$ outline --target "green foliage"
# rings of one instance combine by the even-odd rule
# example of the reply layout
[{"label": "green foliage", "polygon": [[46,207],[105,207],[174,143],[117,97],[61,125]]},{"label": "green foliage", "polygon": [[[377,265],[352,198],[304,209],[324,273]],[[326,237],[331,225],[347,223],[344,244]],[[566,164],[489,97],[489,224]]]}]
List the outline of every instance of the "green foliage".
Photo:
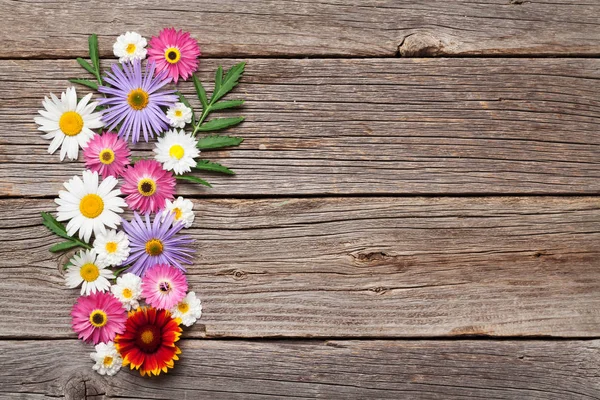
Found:
[{"label": "green foliage", "polygon": [[234,175],[235,173],[233,171],[226,167],[218,163],[209,161],[210,160],[199,160],[194,168],[199,170],[203,170],[207,171],[216,172],[222,173],[230,175]]},{"label": "green foliage", "polygon": [[199,139],[197,147],[202,150],[210,150],[215,149],[232,146],[237,146],[242,143],[244,139],[240,137],[236,137],[221,135],[212,135]]},{"label": "green foliage", "polygon": [[208,182],[200,178],[194,176],[188,175],[176,175],[175,177],[176,179],[188,181],[204,185],[204,186],[211,187],[212,189],[212,185]]},{"label": "green foliage", "polygon": [[[66,250],[75,247],[82,247],[87,249],[91,249],[91,246],[67,234],[67,232],[63,224],[58,221],[49,213],[45,212],[41,212],[43,223],[50,231],[58,236],[68,240],[68,242],[63,242],[58,244],[51,247],[50,251],[55,252]],[[67,246],[67,243],[72,243],[72,245]]]}]

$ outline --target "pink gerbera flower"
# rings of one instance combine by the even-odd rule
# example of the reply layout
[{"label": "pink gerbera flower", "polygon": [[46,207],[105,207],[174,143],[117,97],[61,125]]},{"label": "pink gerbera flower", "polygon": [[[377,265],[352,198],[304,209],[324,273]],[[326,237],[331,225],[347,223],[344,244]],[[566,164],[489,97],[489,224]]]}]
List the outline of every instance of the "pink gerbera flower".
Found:
[{"label": "pink gerbera flower", "polygon": [[125,328],[125,323],[127,319],[126,311],[119,300],[115,298],[112,294],[103,292],[98,292],[85,296],[80,297],[74,306],[72,312],[72,326],[74,331],[78,334],[79,338],[85,341],[90,341],[95,344],[102,343],[106,343],[113,340],[117,333],[122,333]]},{"label": "pink gerbera flower", "polygon": [[142,295],[150,305],[158,309],[170,309],[179,303],[185,297],[188,286],[185,275],[178,269],[166,264],[158,264],[148,270],[144,275],[142,279]]},{"label": "pink gerbera flower", "polygon": [[154,160],[140,160],[133,165],[126,167],[123,173],[123,177],[125,181],[121,188],[121,192],[127,195],[125,200],[130,208],[134,210],[138,210],[144,213],[155,212],[165,207],[166,199],[173,199],[176,185],[175,178],[171,172],[164,170],[159,162]]},{"label": "pink gerbera flower", "polygon": [[84,150],[84,155],[86,167],[92,171],[97,172],[104,178],[111,176],[117,178],[122,175],[124,169],[130,162],[129,158],[131,154],[126,142],[115,133],[108,132],[101,135],[94,135],[92,139],[88,142],[87,146]]},{"label": "pink gerbera flower", "polygon": [[168,76],[172,77],[173,80],[176,84],[179,78],[186,80],[197,70],[199,62],[197,58],[200,56],[200,49],[198,43],[191,37],[189,32],[177,31],[173,28],[165,28],[160,32],[158,37],[152,37],[149,43],[148,55],[148,59],[156,63],[157,72],[168,71]]}]

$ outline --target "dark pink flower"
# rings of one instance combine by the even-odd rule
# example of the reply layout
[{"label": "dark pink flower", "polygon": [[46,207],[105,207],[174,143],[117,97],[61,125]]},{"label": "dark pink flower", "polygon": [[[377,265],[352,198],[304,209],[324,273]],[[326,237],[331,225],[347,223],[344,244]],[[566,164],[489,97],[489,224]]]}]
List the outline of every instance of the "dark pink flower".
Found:
[{"label": "dark pink flower", "polygon": [[117,178],[122,175],[126,165],[130,163],[130,158],[131,153],[126,142],[115,133],[108,132],[101,135],[94,135],[87,145],[83,152],[85,160],[86,167],[92,171],[97,172],[104,178],[111,176]]},{"label": "dark pink flower", "polygon": [[132,210],[137,210],[144,213],[156,212],[165,207],[166,199],[172,200],[174,196],[176,183],[175,178],[171,172],[164,170],[159,162],[154,160],[140,160],[133,165],[126,167],[123,173],[123,177],[125,181],[121,187],[121,192],[127,195],[125,201]]},{"label": "dark pink flower", "polygon": [[73,330],[77,333],[79,338],[85,341],[90,341],[95,344],[102,343],[106,343],[113,340],[117,333],[123,333],[127,316],[126,311],[121,302],[109,293],[97,292],[86,296],[81,296],[73,307],[72,314],[72,324]]},{"label": "dark pink flower", "polygon": [[159,33],[158,37],[152,37],[149,43],[148,54],[148,60],[156,62],[156,70],[159,73],[167,69],[169,78],[170,76],[176,84],[179,79],[186,80],[197,70],[199,62],[200,50],[198,43],[191,37],[189,32],[177,31],[173,28],[165,28]]}]

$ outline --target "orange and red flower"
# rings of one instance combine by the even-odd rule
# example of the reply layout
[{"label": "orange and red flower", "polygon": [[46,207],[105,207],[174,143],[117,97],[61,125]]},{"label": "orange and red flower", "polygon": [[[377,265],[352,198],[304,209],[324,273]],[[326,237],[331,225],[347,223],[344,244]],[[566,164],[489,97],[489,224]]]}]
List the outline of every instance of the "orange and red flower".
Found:
[{"label": "orange and red flower", "polygon": [[150,307],[145,307],[129,312],[125,327],[125,332],[116,336],[114,343],[123,360],[123,365],[140,371],[142,376],[159,375],[161,371],[167,373],[168,369],[174,367],[174,360],[178,360],[178,355],[182,351],[174,344],[179,340],[182,330],[179,325],[181,320],[172,318],[170,312],[166,310],[160,310]]}]

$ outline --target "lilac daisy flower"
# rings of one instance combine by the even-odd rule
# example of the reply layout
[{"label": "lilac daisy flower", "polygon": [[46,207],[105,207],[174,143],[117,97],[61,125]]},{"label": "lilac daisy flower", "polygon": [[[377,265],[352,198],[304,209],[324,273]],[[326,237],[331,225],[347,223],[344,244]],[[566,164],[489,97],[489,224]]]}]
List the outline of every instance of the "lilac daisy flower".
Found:
[{"label": "lilac daisy flower", "polygon": [[172,80],[165,71],[158,73],[153,77],[155,70],[155,63],[148,61],[143,72],[140,59],[129,63],[122,63],[122,71],[117,63],[113,64],[104,80],[113,87],[99,86],[98,91],[110,96],[99,101],[100,105],[109,106],[102,116],[102,120],[109,126],[109,132],[122,122],[117,134],[127,140],[131,134],[133,144],[138,141],[142,132],[146,142],[153,136],[166,130],[169,126],[169,120],[165,113],[160,107],[171,107],[178,101],[178,97],[174,94],[174,90],[158,91]]},{"label": "lilac daisy flower", "polygon": [[176,223],[172,228],[171,226],[175,214],[171,213],[165,217],[162,213],[158,213],[151,224],[149,216],[145,214],[145,223],[138,213],[134,213],[132,222],[122,221],[122,227],[129,238],[131,251],[129,257],[123,264],[134,264],[126,271],[142,277],[147,269],[158,264],[169,264],[185,272],[185,268],[181,264],[191,264],[191,254],[194,250],[185,246],[192,243],[193,239],[186,235],[176,235],[183,227],[183,223]]}]

